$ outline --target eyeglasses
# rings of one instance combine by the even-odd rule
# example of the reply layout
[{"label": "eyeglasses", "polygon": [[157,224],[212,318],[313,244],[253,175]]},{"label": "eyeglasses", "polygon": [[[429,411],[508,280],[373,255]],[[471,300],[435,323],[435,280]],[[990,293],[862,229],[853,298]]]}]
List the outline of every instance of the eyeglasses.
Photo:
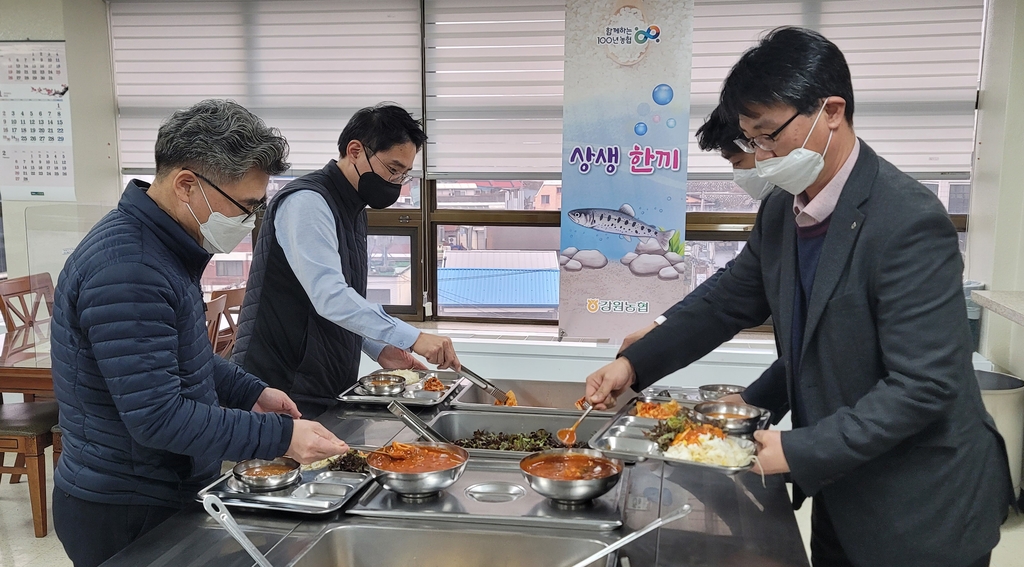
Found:
[{"label": "eyeglasses", "polygon": [[253,216],[264,212],[267,207],[267,201],[266,196],[262,199],[250,210],[239,203],[206,177],[192,170],[187,170],[194,174],[194,175],[208,184],[247,215],[243,221],[244,222],[248,220]]},{"label": "eyeglasses", "polygon": [[382,165],[391,173],[391,177],[387,180],[392,183],[403,184],[410,180],[413,177],[408,173],[400,173],[381,160],[377,155],[377,153],[372,151],[367,147],[367,151]]},{"label": "eyeglasses", "polygon": [[733,141],[744,153],[753,154],[759,148],[765,151],[773,151],[776,147],[777,143],[775,139],[791,122],[801,114],[798,112],[774,131],[769,134],[765,134],[750,138],[739,138]]}]

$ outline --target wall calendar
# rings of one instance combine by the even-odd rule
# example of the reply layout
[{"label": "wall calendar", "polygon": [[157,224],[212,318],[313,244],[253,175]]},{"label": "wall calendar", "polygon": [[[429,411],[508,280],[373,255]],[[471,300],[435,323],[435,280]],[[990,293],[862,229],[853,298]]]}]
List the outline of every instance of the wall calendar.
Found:
[{"label": "wall calendar", "polygon": [[0,42],[0,199],[7,201],[75,201],[70,100],[64,42]]}]

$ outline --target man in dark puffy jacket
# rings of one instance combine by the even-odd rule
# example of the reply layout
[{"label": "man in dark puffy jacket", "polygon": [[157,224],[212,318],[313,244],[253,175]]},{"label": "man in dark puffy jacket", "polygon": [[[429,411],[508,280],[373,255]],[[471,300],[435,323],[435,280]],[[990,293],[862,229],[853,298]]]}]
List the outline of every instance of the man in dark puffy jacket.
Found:
[{"label": "man in dark puffy jacket", "polygon": [[251,230],[254,214],[263,205],[269,176],[287,170],[287,141],[253,114],[233,102],[208,100],[171,116],[159,129],[156,145],[156,178],[152,185],[136,180],[129,183],[117,207],[93,228],[69,258],[58,280],[51,338],[53,385],[59,403],[64,449],[55,477],[53,508],[55,530],[76,567],[97,566],[173,514],[220,474],[222,460],[277,457],[286,454],[306,463],[345,452],[349,448],[317,422],[301,420],[293,400],[237,366],[214,355],[206,333],[203,297],[198,281],[213,252],[229,252]]}]

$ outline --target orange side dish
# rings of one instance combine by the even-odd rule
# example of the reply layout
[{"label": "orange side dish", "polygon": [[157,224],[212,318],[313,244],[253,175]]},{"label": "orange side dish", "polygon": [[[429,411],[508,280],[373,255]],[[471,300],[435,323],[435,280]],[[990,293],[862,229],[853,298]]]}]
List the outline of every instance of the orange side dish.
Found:
[{"label": "orange side dish", "polygon": [[636,407],[636,415],[640,417],[657,419],[661,420],[670,418],[675,416],[680,412],[680,407],[676,399],[666,403],[650,402],[637,402]]},{"label": "orange side dish", "polygon": [[683,432],[676,435],[672,442],[672,445],[683,443],[687,445],[692,445],[700,442],[700,436],[707,434],[723,440],[726,436],[720,428],[710,425],[705,424],[688,428]]},{"label": "orange side dish", "polygon": [[446,390],[447,386],[440,381],[437,377],[431,377],[423,383],[422,388],[427,391],[441,392]]}]

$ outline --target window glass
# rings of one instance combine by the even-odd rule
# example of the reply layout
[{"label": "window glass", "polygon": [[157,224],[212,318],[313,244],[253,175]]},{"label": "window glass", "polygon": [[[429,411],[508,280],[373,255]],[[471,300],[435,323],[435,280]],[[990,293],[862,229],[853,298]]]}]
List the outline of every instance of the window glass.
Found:
[{"label": "window glass", "polygon": [[687,180],[687,212],[707,212],[756,213],[760,205],[760,201],[755,200],[731,180]]},{"label": "window glass", "polygon": [[556,227],[525,227],[454,225],[438,226],[437,268],[438,272],[438,314],[442,316],[557,320],[559,273],[558,257],[560,230]]},{"label": "window glass", "polygon": [[393,235],[378,235],[372,234],[367,237],[368,277],[366,298],[371,302],[386,305],[412,306],[412,292],[413,288],[411,262],[412,254],[412,240],[411,236]]},{"label": "window glass", "polygon": [[438,209],[483,210],[552,210],[556,211],[561,209],[561,180],[437,180],[436,185]]},{"label": "window glass", "polygon": [[970,180],[922,180],[921,183],[938,197],[950,214],[969,214],[971,184]]}]

